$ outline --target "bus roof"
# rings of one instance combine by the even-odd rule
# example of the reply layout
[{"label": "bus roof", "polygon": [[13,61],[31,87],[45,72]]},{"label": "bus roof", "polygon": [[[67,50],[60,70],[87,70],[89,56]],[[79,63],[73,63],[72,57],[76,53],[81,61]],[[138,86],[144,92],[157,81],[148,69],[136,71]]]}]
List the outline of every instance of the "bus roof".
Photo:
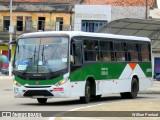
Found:
[{"label": "bus roof", "polygon": [[146,37],[142,37],[130,36],[122,35],[118,35],[103,33],[93,33],[89,32],[75,31],[44,31],[40,32],[36,32],[23,34],[20,36],[18,37],[21,38],[36,37],[52,36],[54,35],[57,36],[55,35],[62,36],[60,35],[65,36],[69,36],[70,38],[76,36],[80,36],[93,37],[108,38],[122,39],[126,39],[127,41],[127,39],[132,40],[145,41],[149,41],[150,43],[150,39]]}]

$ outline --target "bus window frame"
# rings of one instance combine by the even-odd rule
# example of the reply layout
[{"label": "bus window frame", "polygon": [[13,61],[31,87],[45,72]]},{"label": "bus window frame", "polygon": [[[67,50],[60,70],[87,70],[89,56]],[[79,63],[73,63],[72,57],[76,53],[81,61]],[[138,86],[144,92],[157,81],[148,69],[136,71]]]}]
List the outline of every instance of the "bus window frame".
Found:
[{"label": "bus window frame", "polygon": [[[107,37],[109,38],[96,37],[84,36],[75,36],[71,39],[75,38],[73,39],[78,39],[82,41],[82,58],[83,56],[82,60],[83,58],[82,62],[83,60],[82,66],[83,66],[94,63],[103,62],[103,63],[108,62],[128,62],[128,63],[132,62],[136,63],[141,62],[149,62],[151,61],[151,43],[149,41],[145,41],[125,39],[111,38]],[[97,61],[86,61],[84,55],[84,49],[83,44],[84,46],[84,40],[88,39],[87,40],[91,39],[93,41],[98,41],[98,50],[97,48],[98,57]],[[114,60],[108,61],[100,61],[99,59],[101,50],[100,49],[100,42],[103,41],[112,42],[113,44],[113,49],[112,51],[108,51],[108,52],[113,53]],[[121,52],[125,53],[127,58],[123,61],[117,61],[116,59],[116,55],[115,44],[116,42],[125,43],[126,45],[126,50],[120,51]],[[137,61],[130,61],[129,58],[128,52],[129,53],[128,47],[128,43],[133,43],[137,44],[138,48],[137,47],[138,59]],[[144,44],[144,42],[150,46],[149,53],[148,53],[150,58],[149,58],[150,60],[148,61],[142,61],[142,57],[141,48],[140,49],[141,44]]]}]

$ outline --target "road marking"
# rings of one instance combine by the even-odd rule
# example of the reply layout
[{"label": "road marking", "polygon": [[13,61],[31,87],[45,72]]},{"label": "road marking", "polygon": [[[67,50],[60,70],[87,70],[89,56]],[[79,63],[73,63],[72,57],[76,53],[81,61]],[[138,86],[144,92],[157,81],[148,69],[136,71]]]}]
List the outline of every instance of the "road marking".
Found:
[{"label": "road marking", "polygon": [[99,105],[103,105],[105,103],[101,103],[101,104],[94,105],[84,106],[86,107],[81,107],[69,110],[70,111],[75,111],[81,109],[92,107],[99,106]]},{"label": "road marking", "polygon": [[[103,105],[104,103],[101,104],[97,104],[97,105],[89,105],[89,106],[85,106],[85,107],[79,107],[79,108],[71,109],[71,110],[68,110],[68,111],[75,111],[80,109],[89,108],[89,107],[95,107],[95,106]],[[49,120],[56,120],[57,117],[49,117]],[[57,115],[59,114],[62,114],[65,113],[65,112],[62,112],[62,113],[58,113]],[[67,112],[67,111],[66,112]]]},{"label": "road marking", "polygon": [[49,117],[49,120],[55,120],[55,117]]},{"label": "road marking", "polygon": [[[106,102],[105,103],[97,104],[96,105],[89,105],[84,107],[74,108],[74,109],[68,110],[68,111],[75,111],[81,109],[89,108],[90,107],[100,106],[100,105],[109,104],[112,102],[112,103],[120,103],[120,102],[124,102],[125,101],[125,102],[131,102],[131,101],[135,101],[135,99],[127,99],[125,100],[125,99],[122,99],[122,101],[111,101],[111,102],[108,102],[106,103]],[[56,120],[56,118],[60,118],[60,117],[50,117],[49,120]],[[138,101],[142,100],[142,99],[136,99]],[[59,113],[57,114],[58,115],[58,114],[62,114],[66,112]],[[145,99],[145,100],[149,100],[150,101],[151,99]],[[155,98],[156,100],[160,98]],[[66,111],[67,112],[67,111]],[[58,120],[59,120],[59,119]],[[61,119],[60,120],[61,120]]]}]

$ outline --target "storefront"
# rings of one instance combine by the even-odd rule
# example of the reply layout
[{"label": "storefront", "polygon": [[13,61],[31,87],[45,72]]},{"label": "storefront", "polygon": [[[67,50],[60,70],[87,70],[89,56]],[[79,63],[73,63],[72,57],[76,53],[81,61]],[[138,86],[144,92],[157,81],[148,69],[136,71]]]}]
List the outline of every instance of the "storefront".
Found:
[{"label": "storefront", "polygon": [[[4,44],[0,45],[0,72],[3,74],[8,74],[9,61],[8,60],[8,44]],[[15,46],[12,46],[12,56],[14,56]]]}]

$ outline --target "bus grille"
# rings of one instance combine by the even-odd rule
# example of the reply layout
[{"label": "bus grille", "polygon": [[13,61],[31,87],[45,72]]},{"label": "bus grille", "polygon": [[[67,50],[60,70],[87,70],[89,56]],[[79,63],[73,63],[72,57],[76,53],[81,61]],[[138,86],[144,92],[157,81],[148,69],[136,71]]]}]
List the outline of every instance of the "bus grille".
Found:
[{"label": "bus grille", "polygon": [[48,88],[52,86],[25,86],[23,87],[30,88]]},{"label": "bus grille", "polygon": [[24,95],[25,97],[38,96],[55,96],[48,91],[46,90],[29,90],[25,92]]}]

